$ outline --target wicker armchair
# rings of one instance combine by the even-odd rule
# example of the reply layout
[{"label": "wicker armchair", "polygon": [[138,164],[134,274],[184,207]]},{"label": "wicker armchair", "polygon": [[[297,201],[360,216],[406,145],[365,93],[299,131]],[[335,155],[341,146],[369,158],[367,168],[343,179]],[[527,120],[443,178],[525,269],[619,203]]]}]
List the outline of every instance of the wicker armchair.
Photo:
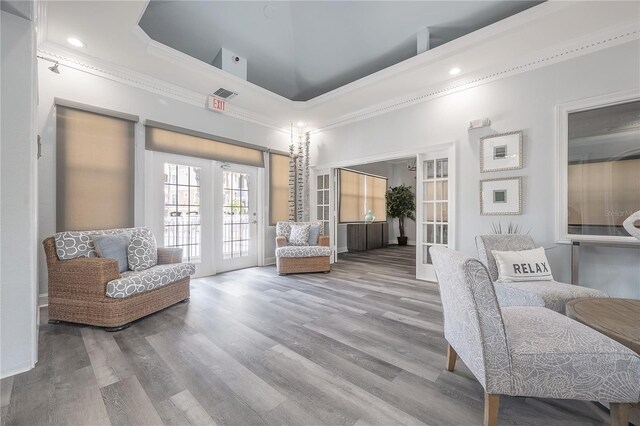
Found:
[{"label": "wicker armchair", "polygon": [[331,253],[329,236],[323,235],[318,236],[318,246],[288,246],[288,238],[291,222],[278,222],[276,229],[276,262],[278,273],[284,275],[294,273],[319,272],[330,273],[330,257]]},{"label": "wicker armchair", "polygon": [[[59,260],[56,251],[55,238],[49,237],[43,241],[48,271],[48,294],[50,322],[64,321],[106,327],[108,331],[115,331],[127,327],[133,321],[190,298],[190,280],[189,276],[158,288],[122,298],[113,298],[106,295],[107,282],[121,278],[117,260],[105,258],[80,258],[68,260]],[[158,247],[157,252],[157,261],[159,265],[173,264],[182,262],[182,249]]]}]

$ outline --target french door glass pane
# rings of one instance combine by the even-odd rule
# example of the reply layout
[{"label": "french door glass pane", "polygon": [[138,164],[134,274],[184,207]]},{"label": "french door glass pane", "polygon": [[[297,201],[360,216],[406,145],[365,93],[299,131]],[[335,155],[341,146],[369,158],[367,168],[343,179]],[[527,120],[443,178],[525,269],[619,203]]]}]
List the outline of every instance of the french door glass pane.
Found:
[{"label": "french door glass pane", "polygon": [[328,235],[329,223],[329,174],[317,176],[317,215],[316,219],[324,223],[324,235]]},{"label": "french door glass pane", "polygon": [[439,159],[422,161],[423,172],[422,191],[424,196],[423,211],[421,218],[423,234],[423,253],[422,260],[423,264],[431,264],[431,258],[429,252],[429,248],[434,245],[448,245],[448,158],[441,158]]},{"label": "french door glass pane", "polygon": [[199,262],[201,258],[201,232],[200,209],[200,181],[201,171],[200,167],[194,167],[169,163],[164,163],[164,170],[164,246],[183,248],[183,260],[193,262]]},{"label": "french door glass pane", "polygon": [[223,258],[226,259],[236,258],[249,256],[249,247],[251,220],[249,216],[250,205],[249,204],[249,175],[247,174],[229,171],[223,171]]}]

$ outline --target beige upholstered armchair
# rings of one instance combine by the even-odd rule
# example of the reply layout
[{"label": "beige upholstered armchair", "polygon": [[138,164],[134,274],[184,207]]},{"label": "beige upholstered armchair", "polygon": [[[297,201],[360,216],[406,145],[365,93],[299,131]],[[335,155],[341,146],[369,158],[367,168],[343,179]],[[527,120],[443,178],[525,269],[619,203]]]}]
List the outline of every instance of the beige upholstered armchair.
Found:
[{"label": "beige upholstered armchair", "polygon": [[619,426],[628,424],[628,404],[638,402],[640,395],[640,356],[619,343],[588,327],[550,309],[537,306],[499,306],[489,273],[481,262],[445,247],[434,247],[430,250],[437,277],[443,306],[445,339],[448,343],[447,370],[453,371],[457,357],[461,358],[485,390],[484,425],[497,425],[499,395],[610,402],[612,424]]},{"label": "beige upholstered armchair", "polygon": [[[324,224],[320,222],[278,222],[276,226],[276,261],[278,273],[284,275],[293,273],[322,272],[328,273],[330,270],[330,260],[331,252],[329,236],[324,235]],[[298,225],[308,225],[317,229],[317,241],[314,235],[310,235],[310,240],[306,241],[306,245],[294,245],[290,244],[289,240],[291,236],[291,228],[293,224]]]}]

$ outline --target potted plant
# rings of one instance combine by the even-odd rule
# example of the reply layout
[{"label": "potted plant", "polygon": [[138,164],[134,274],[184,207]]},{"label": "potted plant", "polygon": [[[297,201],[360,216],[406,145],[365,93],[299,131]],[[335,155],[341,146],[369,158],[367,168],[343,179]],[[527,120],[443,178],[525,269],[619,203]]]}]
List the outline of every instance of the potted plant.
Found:
[{"label": "potted plant", "polygon": [[397,237],[398,245],[403,246],[407,245],[408,238],[405,235],[404,221],[407,217],[415,222],[415,211],[416,207],[415,202],[415,196],[410,187],[403,184],[399,186],[389,188],[385,195],[387,207],[387,214],[389,217],[398,219],[400,236]]}]

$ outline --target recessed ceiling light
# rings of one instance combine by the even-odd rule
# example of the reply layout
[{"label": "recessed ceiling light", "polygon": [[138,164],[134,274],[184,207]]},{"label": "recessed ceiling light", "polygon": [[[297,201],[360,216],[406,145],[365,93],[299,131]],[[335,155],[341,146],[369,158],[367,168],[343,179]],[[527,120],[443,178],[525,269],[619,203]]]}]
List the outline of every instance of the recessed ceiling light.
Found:
[{"label": "recessed ceiling light", "polygon": [[304,122],[300,121],[297,123],[298,127],[302,127],[306,124]]},{"label": "recessed ceiling light", "polygon": [[461,69],[457,67],[453,67],[449,72],[450,75],[456,75],[460,73],[461,71]]},{"label": "recessed ceiling light", "polygon": [[81,48],[86,46],[84,42],[83,42],[77,38],[73,37],[69,37],[67,40],[67,42],[73,46]]}]

